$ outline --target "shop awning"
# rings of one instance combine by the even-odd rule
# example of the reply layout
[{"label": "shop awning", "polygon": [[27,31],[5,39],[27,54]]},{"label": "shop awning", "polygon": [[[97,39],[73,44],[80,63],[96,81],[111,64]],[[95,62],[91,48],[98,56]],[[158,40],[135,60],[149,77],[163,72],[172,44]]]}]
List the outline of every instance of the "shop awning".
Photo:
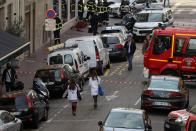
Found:
[{"label": "shop awning", "polygon": [[26,51],[30,49],[30,42],[28,42],[26,43],[22,38],[14,36],[6,32],[0,31],[0,66],[12,60]]}]

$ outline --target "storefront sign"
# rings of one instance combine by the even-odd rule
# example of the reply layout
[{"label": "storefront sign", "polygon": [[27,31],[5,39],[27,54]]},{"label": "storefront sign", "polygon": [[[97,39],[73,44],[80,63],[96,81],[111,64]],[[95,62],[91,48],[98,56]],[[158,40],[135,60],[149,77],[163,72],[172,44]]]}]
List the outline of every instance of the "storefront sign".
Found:
[{"label": "storefront sign", "polygon": [[56,20],[54,19],[45,19],[45,31],[55,31],[56,29]]}]

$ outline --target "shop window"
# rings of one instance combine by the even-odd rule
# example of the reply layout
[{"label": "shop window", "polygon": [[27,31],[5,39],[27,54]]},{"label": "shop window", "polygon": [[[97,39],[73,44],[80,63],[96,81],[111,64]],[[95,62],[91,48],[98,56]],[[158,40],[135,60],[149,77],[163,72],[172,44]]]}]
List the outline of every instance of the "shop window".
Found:
[{"label": "shop window", "polygon": [[75,1],[77,0],[71,0],[70,3],[70,17],[71,19],[75,17],[75,8],[76,2]]},{"label": "shop window", "polygon": [[169,36],[157,36],[156,38],[155,36],[154,43],[153,53],[156,54],[160,54],[170,49],[171,47],[171,37]]},{"label": "shop window", "polygon": [[196,56],[196,39],[190,39],[189,44],[187,50],[187,54],[193,55]]}]

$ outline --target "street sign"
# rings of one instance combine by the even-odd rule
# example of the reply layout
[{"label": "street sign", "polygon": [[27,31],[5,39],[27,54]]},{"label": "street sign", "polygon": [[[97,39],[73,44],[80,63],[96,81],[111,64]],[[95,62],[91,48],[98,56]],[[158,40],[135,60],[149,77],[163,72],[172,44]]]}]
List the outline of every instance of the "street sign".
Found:
[{"label": "street sign", "polygon": [[51,9],[49,9],[48,11],[47,9],[46,16],[48,19],[54,19],[56,15],[56,14],[55,10]]},{"label": "street sign", "polygon": [[55,31],[56,29],[56,20],[54,19],[45,19],[45,31]]}]

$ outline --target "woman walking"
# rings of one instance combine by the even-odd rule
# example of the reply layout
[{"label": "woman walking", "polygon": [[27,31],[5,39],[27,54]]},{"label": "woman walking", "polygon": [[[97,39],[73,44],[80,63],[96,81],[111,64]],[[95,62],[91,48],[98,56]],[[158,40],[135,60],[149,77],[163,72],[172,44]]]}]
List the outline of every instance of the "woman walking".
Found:
[{"label": "woman walking", "polygon": [[72,113],[74,117],[76,114],[77,103],[78,99],[77,92],[80,91],[79,86],[78,87],[74,79],[71,79],[69,85],[68,86],[68,90],[67,88],[68,92],[68,99],[72,105]]},{"label": "woman walking", "polygon": [[101,81],[100,77],[97,76],[97,72],[94,70],[93,69],[91,76],[89,80],[89,85],[91,89],[91,95],[93,96],[94,104],[94,109],[98,108],[97,107],[97,103],[98,91],[98,85],[99,85]]}]

